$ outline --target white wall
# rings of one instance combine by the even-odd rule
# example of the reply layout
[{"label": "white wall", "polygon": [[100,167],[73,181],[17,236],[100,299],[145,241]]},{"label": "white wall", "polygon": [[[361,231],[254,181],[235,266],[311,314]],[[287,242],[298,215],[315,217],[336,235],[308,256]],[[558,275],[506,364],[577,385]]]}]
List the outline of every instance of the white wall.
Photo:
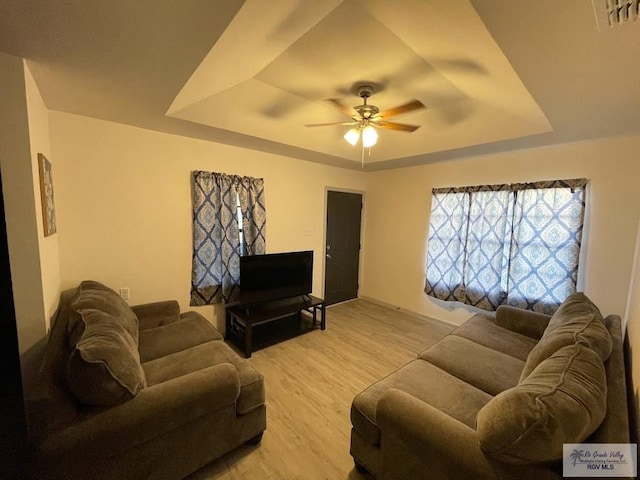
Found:
[{"label": "white wall", "polygon": [[41,286],[43,298],[43,312],[46,331],[50,329],[50,321],[54,314],[58,305],[60,289],[60,272],[58,242],[58,237],[56,233],[45,238],[40,194],[38,153],[43,154],[52,164],[53,173],[54,201],[55,205],[56,180],[55,175],[55,161],[50,152],[49,112],[45,105],[34,79],[27,65],[25,73],[26,96],[29,127],[32,173],[38,243],[38,250],[41,269]]},{"label": "white wall", "polygon": [[[640,137],[614,138],[454,161],[399,170],[366,174],[233,147],[165,134],[58,112],[48,112],[22,59],[0,54],[0,156],[21,353],[43,337],[60,289],[73,287],[82,279],[95,278],[115,288],[130,287],[132,304],[174,298],[188,310],[191,256],[190,171],[200,169],[265,178],[268,219],[267,246],[268,252],[307,249],[316,251],[314,293],[322,294],[322,257],[324,245],[325,196],[327,187],[365,193],[361,295],[422,314],[458,324],[471,314],[463,308],[451,311],[436,304],[423,293],[431,188],[439,187],[580,177],[590,178],[587,230],[584,236],[581,281],[587,294],[607,313],[626,313],[636,400],[640,383],[640,356],[634,350],[640,343],[640,257],[634,254],[640,210],[640,190],[636,186],[640,171],[636,152],[640,150]],[[46,154],[53,165],[58,234],[43,238],[36,156],[39,151]],[[222,329],[221,310],[205,307],[198,309]],[[632,264],[636,263],[636,277],[631,284]]]},{"label": "white wall", "polygon": [[[365,191],[365,173],[330,167],[259,152],[141,129],[59,112],[50,112],[50,126],[54,171],[62,288],[71,288],[84,279],[96,279],[115,289],[130,287],[130,305],[168,299],[178,299],[182,309],[189,309],[190,277],[192,248],[190,174],[193,169],[264,178],[267,216],[267,252],[311,249],[315,250],[314,293],[322,294],[322,256],[324,252],[325,190],[327,186]],[[220,308],[200,307],[199,311],[223,329]],[[307,229],[311,230],[312,236],[305,235]]]},{"label": "white wall", "polygon": [[[631,378],[632,384],[630,387],[633,400],[631,406],[632,411],[635,416],[636,422],[640,417],[640,223],[638,229],[635,253],[635,257],[633,263],[633,275],[629,292],[627,310],[624,320],[627,326],[627,338],[629,346],[627,366],[630,370],[626,378]],[[636,424],[636,440],[640,437],[640,425]]]},{"label": "white wall", "polygon": [[585,292],[605,314],[611,313],[624,314],[629,286],[637,226],[640,215],[640,164],[637,153],[640,149],[640,136],[577,143],[447,162],[371,174],[368,180],[368,206],[365,224],[368,235],[361,294],[411,311],[458,324],[470,316],[467,309],[459,308],[452,311],[439,305],[424,293],[426,253],[432,187],[440,187],[504,183],[583,177],[590,179],[586,229],[583,239],[583,260],[579,272]]},{"label": "white wall", "polygon": [[[46,326],[39,244],[37,202],[39,193],[37,171],[31,151],[30,128],[27,101],[27,92],[34,94],[23,59],[0,53],[0,167],[2,174],[3,191],[13,291],[20,353],[25,353],[46,335]],[[46,137],[48,133],[39,131],[40,126],[34,126],[34,130]]]}]

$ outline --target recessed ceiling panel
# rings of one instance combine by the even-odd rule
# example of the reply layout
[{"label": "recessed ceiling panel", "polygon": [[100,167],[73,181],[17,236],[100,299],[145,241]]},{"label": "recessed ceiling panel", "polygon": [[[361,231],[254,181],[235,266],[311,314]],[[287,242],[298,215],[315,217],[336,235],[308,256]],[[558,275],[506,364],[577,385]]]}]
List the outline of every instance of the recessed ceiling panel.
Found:
[{"label": "recessed ceiling panel", "polygon": [[387,102],[387,106],[408,100],[423,93],[419,87],[420,83],[428,80],[433,92],[445,97],[461,98],[461,92],[382,23],[370,14],[358,0],[349,0],[344,2],[254,77],[280,89],[302,96],[310,101],[321,101],[327,98],[340,97],[351,103],[360,103],[353,87],[360,83],[368,83],[374,85],[374,96],[372,102]]},{"label": "recessed ceiling panel", "polygon": [[370,101],[382,109],[417,98],[429,108],[395,118],[399,122],[422,125],[412,134],[380,129],[380,141],[366,156],[365,169],[377,170],[603,137],[638,134],[640,103],[639,77],[640,21],[612,28],[598,18],[590,2],[547,0],[528,2],[485,0],[231,0],[171,2],[117,0],[79,3],[62,0],[3,0],[0,4],[0,52],[26,59],[48,109],[60,111],[332,165],[359,169],[362,150],[343,141],[344,127],[304,128],[305,123],[346,119],[323,99],[336,96],[352,107],[362,102],[353,88],[358,81],[371,81],[377,89]]},{"label": "recessed ceiling panel", "polygon": [[203,63],[176,99],[169,115],[219,128],[360,162],[361,149],[349,145],[341,138],[350,126],[308,127],[304,124],[350,121],[349,117],[334,108],[326,99],[339,97],[349,107],[363,103],[357,95],[357,86],[365,82],[374,86],[374,95],[367,101],[383,110],[417,99],[428,108],[393,118],[396,122],[420,125],[419,129],[412,133],[379,129],[380,139],[371,152],[372,163],[549,132],[550,125],[494,41],[468,0],[405,0],[402,8],[386,0],[354,0],[334,1],[329,7],[301,8],[308,3],[290,1],[287,8],[265,12],[261,2],[248,0]]}]

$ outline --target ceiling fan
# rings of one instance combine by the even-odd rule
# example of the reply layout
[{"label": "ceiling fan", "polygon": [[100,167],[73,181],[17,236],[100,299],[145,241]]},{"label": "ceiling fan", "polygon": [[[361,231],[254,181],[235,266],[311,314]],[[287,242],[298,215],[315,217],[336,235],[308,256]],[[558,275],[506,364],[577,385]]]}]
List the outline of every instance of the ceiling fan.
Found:
[{"label": "ceiling fan", "polygon": [[375,128],[383,128],[411,133],[417,130],[420,126],[387,121],[389,118],[426,107],[418,100],[414,100],[405,104],[381,111],[378,107],[367,103],[367,99],[373,95],[373,85],[364,84],[357,87],[358,94],[363,100],[363,104],[350,108],[342,100],[334,98],[326,99],[338,109],[353,120],[349,122],[336,122],[316,124],[308,124],[304,126],[310,127],[340,125],[353,126],[343,137],[354,146],[362,136],[363,147],[370,147],[376,144],[378,136]]}]

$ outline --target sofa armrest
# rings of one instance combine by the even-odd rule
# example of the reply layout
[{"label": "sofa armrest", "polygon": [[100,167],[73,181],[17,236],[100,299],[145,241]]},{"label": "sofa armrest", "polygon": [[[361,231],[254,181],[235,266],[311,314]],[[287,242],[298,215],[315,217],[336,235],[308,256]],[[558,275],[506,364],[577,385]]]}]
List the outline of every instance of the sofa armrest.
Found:
[{"label": "sofa armrest", "polygon": [[108,455],[112,456],[131,450],[134,446],[142,444],[190,422],[194,421],[205,414],[216,411],[228,406],[235,412],[235,403],[240,393],[240,382],[236,368],[228,363],[221,363],[141,390],[137,396],[122,404],[104,410],[68,427],[57,431],[45,438],[38,448],[40,458],[45,461],[90,464],[92,460]]},{"label": "sofa armrest", "polygon": [[167,301],[163,301],[133,306],[131,308],[138,318],[139,320],[139,330],[144,330],[168,324],[178,320],[180,317],[180,308],[178,302],[174,300]]},{"label": "sofa armrest", "polygon": [[434,407],[403,391],[395,389],[391,389],[384,393],[378,403],[376,411],[376,421],[381,430],[382,463],[384,471],[381,476],[385,478],[424,478],[427,471],[430,478],[464,478],[502,480],[512,479],[533,480],[556,480],[562,476],[552,468],[544,464],[520,465],[505,464],[487,457],[480,449],[476,431]]},{"label": "sofa armrest", "polygon": [[[491,467],[479,447],[475,430],[406,392],[391,388],[381,396],[376,409],[376,421],[381,431],[381,441],[383,464],[394,470],[394,478],[419,478],[425,470],[432,472],[434,478],[483,478],[491,476]],[[394,456],[403,460],[393,462]]]},{"label": "sofa armrest", "polygon": [[502,305],[497,308],[495,319],[498,326],[502,327],[538,340],[541,338],[552,316],[544,314],[530,311],[506,305]]}]

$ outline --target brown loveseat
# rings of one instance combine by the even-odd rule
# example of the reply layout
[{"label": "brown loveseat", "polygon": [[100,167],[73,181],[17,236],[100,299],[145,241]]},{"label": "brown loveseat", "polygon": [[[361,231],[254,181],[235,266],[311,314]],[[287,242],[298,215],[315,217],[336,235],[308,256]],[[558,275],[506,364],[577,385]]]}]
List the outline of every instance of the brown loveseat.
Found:
[{"label": "brown loveseat", "polygon": [[494,316],[478,314],[412,361],[371,386],[354,399],[351,411],[352,428],[351,452],[359,471],[367,470],[378,480],[399,479],[562,479],[562,443],[629,443],[629,428],[620,317],[611,315],[603,319],[597,307],[581,292],[570,296],[552,317],[505,306],[500,306]]},{"label": "brown loveseat", "polygon": [[265,395],[262,375],[224,343],[220,334],[204,317],[194,312],[181,313],[176,301],[159,302],[130,308],[115,292],[96,282],[84,281],[78,288],[63,292],[40,372],[40,388],[27,402],[30,417],[33,477],[51,479],[180,479],[245,442],[258,443],[266,426]]}]

